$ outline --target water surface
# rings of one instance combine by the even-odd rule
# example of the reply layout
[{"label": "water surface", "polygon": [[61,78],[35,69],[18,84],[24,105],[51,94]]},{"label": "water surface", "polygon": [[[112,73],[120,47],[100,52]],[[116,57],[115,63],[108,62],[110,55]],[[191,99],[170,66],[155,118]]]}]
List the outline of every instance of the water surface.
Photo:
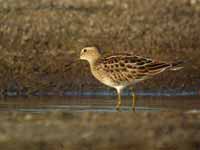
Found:
[{"label": "water surface", "polygon": [[[75,112],[85,112],[89,111],[96,112],[115,112],[116,98],[114,95],[99,95],[93,96],[95,95],[90,95],[84,94],[86,95],[78,96],[67,95],[63,96],[22,96],[15,96],[5,97],[0,99],[0,111],[11,111],[34,112],[44,112],[52,111]],[[186,110],[200,110],[200,97],[196,95],[176,95],[172,96],[162,95],[156,95],[144,94],[142,95],[137,96],[136,106],[137,104],[136,111],[151,111],[155,112],[160,111]],[[121,111],[127,112],[128,111],[132,111],[131,106],[131,97],[127,95],[122,97],[122,104]]]}]

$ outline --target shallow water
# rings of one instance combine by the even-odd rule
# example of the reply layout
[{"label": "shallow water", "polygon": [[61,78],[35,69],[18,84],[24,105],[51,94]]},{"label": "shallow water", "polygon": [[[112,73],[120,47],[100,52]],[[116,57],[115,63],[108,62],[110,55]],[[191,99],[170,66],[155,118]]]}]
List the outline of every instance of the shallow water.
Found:
[{"label": "shallow water", "polygon": [[[25,96],[22,97],[14,96],[5,97],[0,99],[0,111],[12,111],[29,112],[33,112],[37,113],[53,111],[74,112],[115,112],[116,98],[113,94],[107,95],[104,94],[100,95],[95,95],[87,94],[80,96],[74,96],[67,94],[64,96],[33,96],[29,97]],[[175,95],[169,94],[154,94],[145,93],[141,94],[138,94],[136,104],[136,111],[146,111],[153,112],[162,111],[185,110],[200,110],[200,97],[197,95],[193,95],[179,94]],[[132,111],[131,106],[131,97],[128,95],[124,95],[122,98],[122,106],[120,111],[127,112]]]}]

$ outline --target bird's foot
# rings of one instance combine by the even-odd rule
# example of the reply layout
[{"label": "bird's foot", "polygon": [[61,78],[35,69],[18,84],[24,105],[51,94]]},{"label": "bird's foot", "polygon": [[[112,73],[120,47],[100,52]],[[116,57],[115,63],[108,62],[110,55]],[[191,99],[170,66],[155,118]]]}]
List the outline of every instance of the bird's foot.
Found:
[{"label": "bird's foot", "polygon": [[135,112],[136,112],[136,107],[134,106],[132,106],[132,111]]},{"label": "bird's foot", "polygon": [[118,105],[115,107],[116,111],[120,111],[120,105]]}]

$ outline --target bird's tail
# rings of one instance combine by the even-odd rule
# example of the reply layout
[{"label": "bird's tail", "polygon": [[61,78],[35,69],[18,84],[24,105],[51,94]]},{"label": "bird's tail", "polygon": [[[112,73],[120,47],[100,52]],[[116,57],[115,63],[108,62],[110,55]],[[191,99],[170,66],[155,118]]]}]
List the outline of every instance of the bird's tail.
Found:
[{"label": "bird's tail", "polygon": [[179,65],[181,65],[185,63],[186,62],[180,61],[176,62],[175,62],[171,64],[170,70],[174,71],[179,70],[185,67],[181,66]]}]

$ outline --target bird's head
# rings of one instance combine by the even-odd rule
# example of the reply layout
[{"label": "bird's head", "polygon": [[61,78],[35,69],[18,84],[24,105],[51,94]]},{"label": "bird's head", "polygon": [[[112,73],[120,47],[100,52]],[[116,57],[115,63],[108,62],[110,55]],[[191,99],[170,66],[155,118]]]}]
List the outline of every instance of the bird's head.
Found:
[{"label": "bird's head", "polygon": [[82,49],[80,53],[80,59],[82,60],[86,60],[90,63],[93,63],[100,58],[101,55],[98,49],[99,48],[93,47],[86,47]]}]

